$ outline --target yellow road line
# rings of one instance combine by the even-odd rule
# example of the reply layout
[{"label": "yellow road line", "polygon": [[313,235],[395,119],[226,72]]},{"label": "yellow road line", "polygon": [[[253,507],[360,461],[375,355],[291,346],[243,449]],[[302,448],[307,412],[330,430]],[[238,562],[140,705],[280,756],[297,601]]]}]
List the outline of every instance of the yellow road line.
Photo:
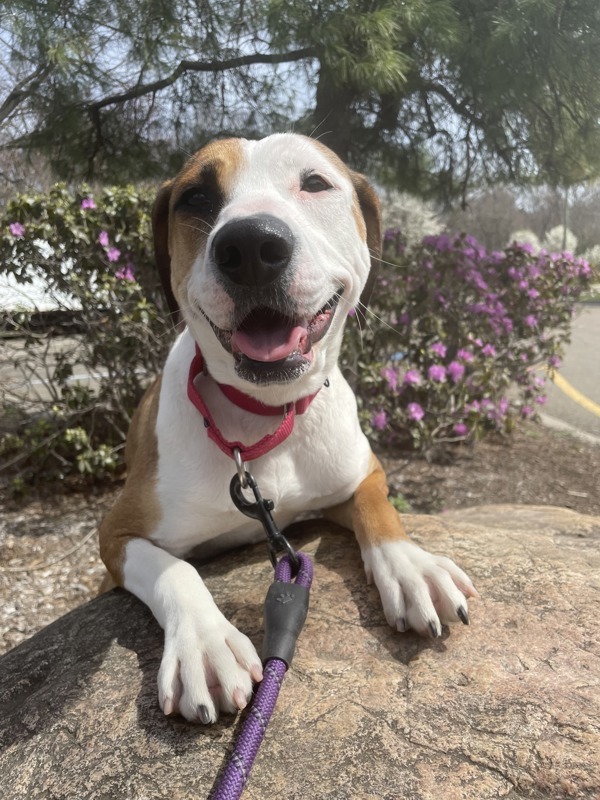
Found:
[{"label": "yellow road line", "polygon": [[562,376],[557,372],[549,373],[551,379],[558,388],[571,399],[596,416],[600,417],[600,406],[580,392],[574,387]]}]

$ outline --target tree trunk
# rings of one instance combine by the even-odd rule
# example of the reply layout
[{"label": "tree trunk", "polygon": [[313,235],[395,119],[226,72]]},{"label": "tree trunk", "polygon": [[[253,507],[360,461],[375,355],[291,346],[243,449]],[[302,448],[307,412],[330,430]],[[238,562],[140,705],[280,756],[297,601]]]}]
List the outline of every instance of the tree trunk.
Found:
[{"label": "tree trunk", "polygon": [[322,60],[316,94],[316,105],[310,120],[313,126],[311,135],[333,150],[343,161],[348,162],[352,161],[352,133],[356,123],[356,114],[353,108],[353,104],[356,98],[356,93],[351,87],[341,86],[334,81],[332,73]]}]

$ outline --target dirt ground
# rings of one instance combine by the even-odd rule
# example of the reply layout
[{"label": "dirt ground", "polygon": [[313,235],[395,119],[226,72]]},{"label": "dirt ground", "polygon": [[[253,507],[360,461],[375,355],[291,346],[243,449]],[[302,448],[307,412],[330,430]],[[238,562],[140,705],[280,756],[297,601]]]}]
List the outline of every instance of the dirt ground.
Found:
[{"label": "dirt ground", "polygon": [[[582,443],[569,435],[531,424],[523,427],[508,440],[491,437],[471,448],[457,448],[445,463],[432,463],[415,456],[384,460],[392,493],[402,495],[412,511],[419,513],[439,513],[445,510],[488,504],[509,503],[564,506],[584,514],[600,515],[600,446]],[[91,494],[54,495],[50,498],[33,500],[19,507],[6,502],[0,508],[0,653],[6,651],[65,613],[93,597],[104,571],[97,552],[96,529],[98,522],[114,500],[118,487]]]}]

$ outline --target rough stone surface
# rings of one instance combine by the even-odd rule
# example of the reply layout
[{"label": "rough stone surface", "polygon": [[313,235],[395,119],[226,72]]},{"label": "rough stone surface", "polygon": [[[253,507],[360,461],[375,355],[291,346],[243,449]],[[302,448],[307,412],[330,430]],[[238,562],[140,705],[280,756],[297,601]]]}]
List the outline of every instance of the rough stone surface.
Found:
[{"label": "rough stone surface", "polygon": [[[315,522],[296,541],[315,560],[316,572],[309,616],[271,724],[243,797],[249,800],[320,798],[324,800],[451,800],[600,798],[600,519],[556,508],[491,506],[433,516],[406,516],[405,522],[417,541],[433,551],[449,554],[470,572],[483,597],[471,603],[471,627],[455,626],[436,642],[394,633],[384,622],[375,588],[365,586],[358,550],[350,533]],[[0,659],[0,796],[9,800],[138,800],[206,798],[231,746],[240,719],[226,718],[208,729],[163,717],[157,706],[155,685],[163,634],[142,603],[117,590],[68,614]],[[272,575],[262,545],[230,554],[201,568],[224,613],[260,646],[263,596]]]}]

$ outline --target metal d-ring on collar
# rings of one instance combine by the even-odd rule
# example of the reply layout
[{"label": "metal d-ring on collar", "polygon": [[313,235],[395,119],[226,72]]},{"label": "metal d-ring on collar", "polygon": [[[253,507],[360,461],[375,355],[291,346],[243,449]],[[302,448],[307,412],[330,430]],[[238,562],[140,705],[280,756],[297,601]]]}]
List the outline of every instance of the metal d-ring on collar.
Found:
[{"label": "metal d-ring on collar", "polygon": [[235,463],[239,480],[242,488],[246,490],[248,483],[246,476],[247,472],[246,469],[246,465],[242,459],[241,452],[239,448],[233,448],[233,456]]}]

